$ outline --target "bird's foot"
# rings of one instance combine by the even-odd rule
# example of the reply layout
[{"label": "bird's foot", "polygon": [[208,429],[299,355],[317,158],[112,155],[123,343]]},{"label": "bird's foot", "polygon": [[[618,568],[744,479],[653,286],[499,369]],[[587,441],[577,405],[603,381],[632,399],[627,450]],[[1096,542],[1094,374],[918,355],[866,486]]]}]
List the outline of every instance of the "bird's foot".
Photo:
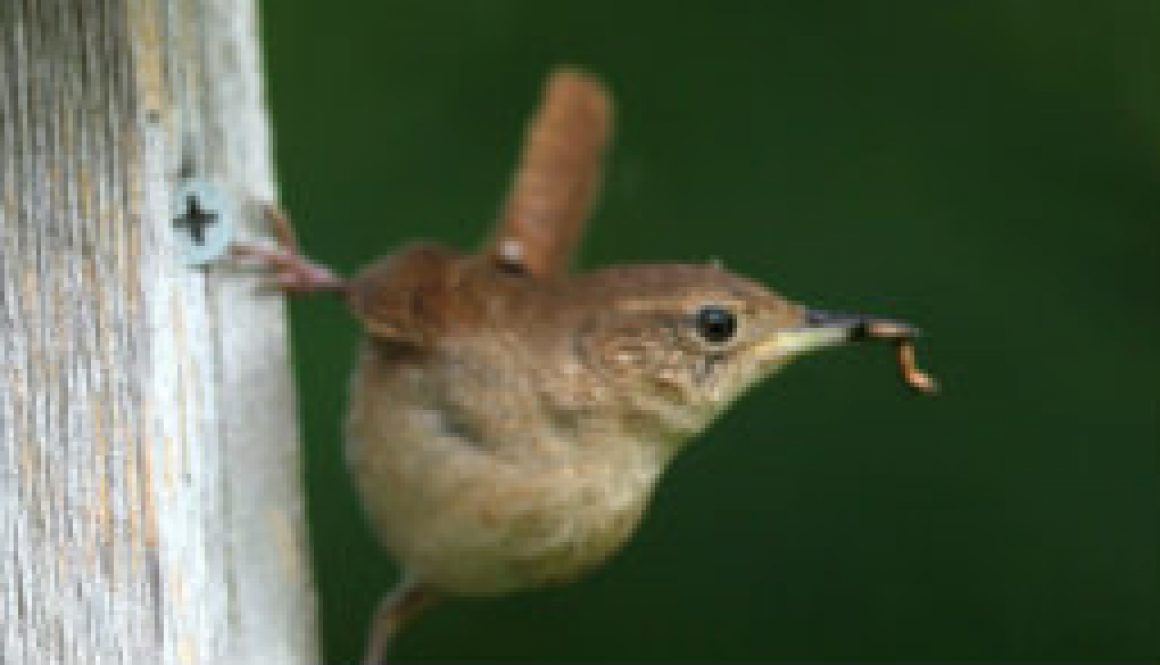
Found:
[{"label": "bird's foot", "polygon": [[289,294],[306,294],[324,292],[344,292],[347,287],[347,281],[328,268],[311,260],[300,251],[296,235],[287,215],[274,204],[263,205],[263,214],[271,225],[277,245],[272,247],[262,245],[237,243],[232,248],[233,257],[256,262],[270,272],[268,286]]}]

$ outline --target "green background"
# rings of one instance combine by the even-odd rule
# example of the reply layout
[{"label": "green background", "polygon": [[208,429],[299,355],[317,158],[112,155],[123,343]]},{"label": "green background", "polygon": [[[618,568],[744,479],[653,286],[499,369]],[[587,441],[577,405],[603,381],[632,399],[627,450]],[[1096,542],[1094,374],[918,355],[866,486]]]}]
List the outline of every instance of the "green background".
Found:
[{"label": "green background", "polygon": [[[853,348],[810,357],[748,395],[674,464],[638,537],[608,566],[576,586],[500,599],[450,602],[413,625],[396,645],[399,659],[1148,658],[1158,656],[1158,340],[1160,336],[1160,2],[866,2],[724,3],[472,1],[327,3],[279,0],[263,3],[264,36],[283,199],[315,257],[348,271],[417,236],[477,247],[505,190],[523,129],[546,70],[558,63],[579,63],[606,78],[618,101],[618,141],[581,266],[645,260],[702,261],[715,257],[805,303],[905,317],[928,331],[920,355],[946,386],[939,399],[918,398],[901,389],[887,348]],[[293,321],[305,439],[311,522],[327,662],[356,662],[371,607],[396,574],[364,525],[342,464],[341,418],[357,329],[338,303],[322,300],[295,304]]]}]

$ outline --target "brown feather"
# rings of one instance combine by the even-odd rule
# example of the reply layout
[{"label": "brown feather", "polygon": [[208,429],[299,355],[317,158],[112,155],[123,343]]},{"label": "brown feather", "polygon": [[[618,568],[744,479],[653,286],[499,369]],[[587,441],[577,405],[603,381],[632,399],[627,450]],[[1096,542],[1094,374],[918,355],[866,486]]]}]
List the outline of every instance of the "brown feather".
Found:
[{"label": "brown feather", "polygon": [[604,87],[597,79],[574,68],[561,68],[553,72],[546,84],[541,107],[528,126],[522,156],[493,238],[486,252],[497,264],[541,277],[565,272],[600,188],[603,155],[610,140],[613,120],[612,103]]}]

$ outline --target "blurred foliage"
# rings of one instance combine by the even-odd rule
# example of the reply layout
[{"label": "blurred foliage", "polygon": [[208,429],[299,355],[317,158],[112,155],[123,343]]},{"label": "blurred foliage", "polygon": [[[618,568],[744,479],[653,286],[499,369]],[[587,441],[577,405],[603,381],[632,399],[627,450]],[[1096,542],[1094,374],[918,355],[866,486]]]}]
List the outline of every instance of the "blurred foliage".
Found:
[{"label": "blurred foliage", "polygon": [[[612,564],[576,586],[500,599],[448,603],[413,626],[396,645],[399,659],[679,659],[869,658],[1142,659],[1158,654],[1158,367],[1160,328],[1160,2],[729,2],[679,9],[678,3],[483,1],[325,3],[279,0],[263,6],[269,86],[283,198],[312,254],[347,271],[417,236],[476,247],[495,214],[544,73],[557,63],[579,63],[604,76],[618,100],[618,143],[581,265],[646,260],[704,260],[715,257],[805,303],[907,317],[929,332],[920,354],[946,387],[940,399],[918,399],[899,387],[887,349],[855,348],[806,359],[746,398],[677,462],[638,537]],[[339,304],[325,300],[295,304],[293,321],[304,426],[309,499],[327,662],[355,662],[372,607],[397,574],[362,521],[341,460],[343,403],[358,330]]]}]

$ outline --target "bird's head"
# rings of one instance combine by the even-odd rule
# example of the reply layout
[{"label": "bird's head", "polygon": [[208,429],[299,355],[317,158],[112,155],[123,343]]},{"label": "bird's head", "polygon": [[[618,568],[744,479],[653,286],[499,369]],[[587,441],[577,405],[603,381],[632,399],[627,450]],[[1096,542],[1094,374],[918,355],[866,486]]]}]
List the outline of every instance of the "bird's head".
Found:
[{"label": "bird's head", "polygon": [[632,425],[680,442],[702,431],[710,422],[748,389],[777,372],[791,360],[812,351],[872,337],[906,338],[915,332],[907,326],[868,317],[829,314],[794,303],[754,281],[730,273],[714,265],[647,265],[610,268],[577,279],[586,313],[576,331],[576,345],[583,363],[606,382]]}]

